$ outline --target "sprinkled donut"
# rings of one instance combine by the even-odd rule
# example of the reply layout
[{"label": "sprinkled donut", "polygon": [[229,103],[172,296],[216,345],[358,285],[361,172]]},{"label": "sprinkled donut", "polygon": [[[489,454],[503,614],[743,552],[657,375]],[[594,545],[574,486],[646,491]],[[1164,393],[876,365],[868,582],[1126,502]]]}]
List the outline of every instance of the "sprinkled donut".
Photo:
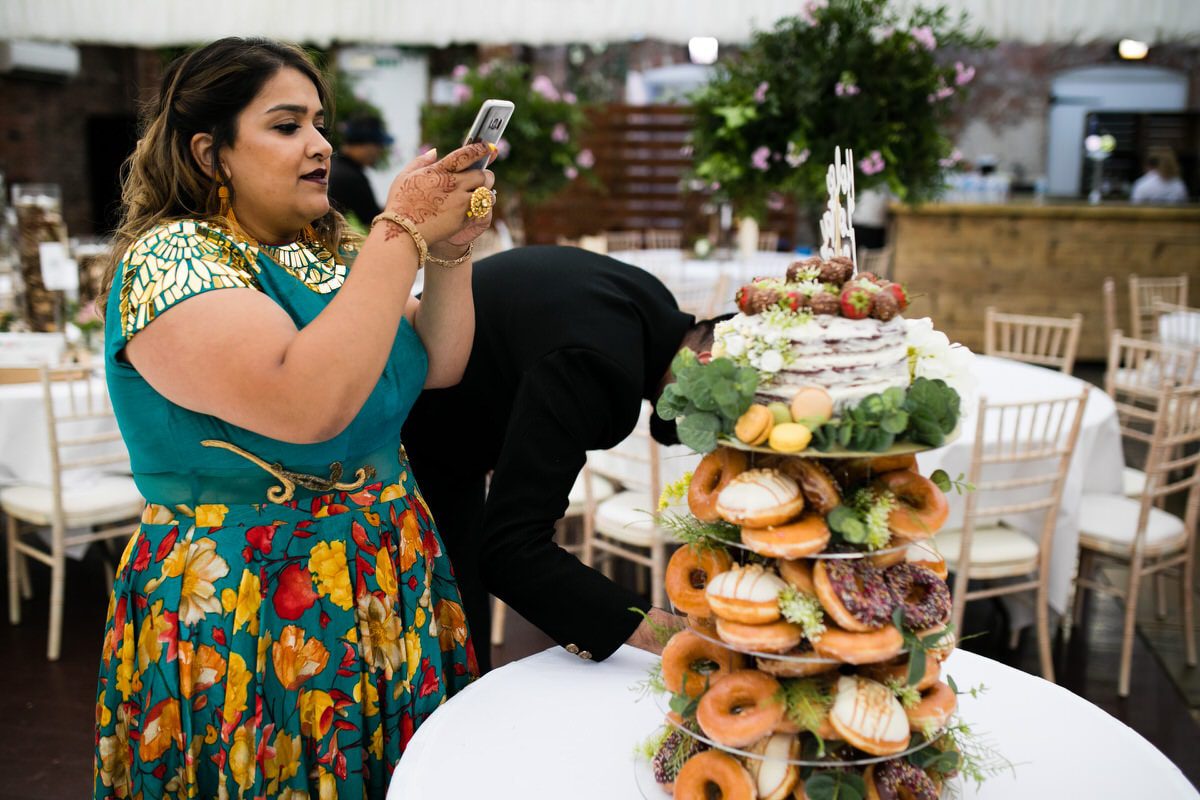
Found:
[{"label": "sprinkled donut", "polygon": [[882,572],[863,560],[831,559],[821,559],[816,561],[813,571],[814,584],[818,599],[837,624],[846,630],[861,632],[880,628],[890,621],[896,602]]},{"label": "sprinkled donut", "polygon": [[884,574],[887,584],[904,615],[905,625],[912,630],[922,630],[945,622],[950,618],[952,602],[946,583],[930,570],[912,563],[902,563],[887,569]]},{"label": "sprinkled donut", "polygon": [[864,776],[868,800],[937,800],[938,794],[933,782],[924,771],[912,764],[905,758],[898,758],[869,766]]}]

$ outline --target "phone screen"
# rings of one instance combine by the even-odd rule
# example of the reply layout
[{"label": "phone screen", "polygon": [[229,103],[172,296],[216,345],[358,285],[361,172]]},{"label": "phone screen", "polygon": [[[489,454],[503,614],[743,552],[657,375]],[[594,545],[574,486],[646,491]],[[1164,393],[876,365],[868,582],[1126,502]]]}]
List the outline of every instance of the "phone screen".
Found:
[{"label": "phone screen", "polygon": [[[489,142],[493,144],[498,144],[501,138],[515,107],[510,101],[489,99],[484,101],[470,130],[464,140],[464,145],[480,142]],[[486,156],[470,166],[469,169],[483,169],[487,167],[491,156]]]}]

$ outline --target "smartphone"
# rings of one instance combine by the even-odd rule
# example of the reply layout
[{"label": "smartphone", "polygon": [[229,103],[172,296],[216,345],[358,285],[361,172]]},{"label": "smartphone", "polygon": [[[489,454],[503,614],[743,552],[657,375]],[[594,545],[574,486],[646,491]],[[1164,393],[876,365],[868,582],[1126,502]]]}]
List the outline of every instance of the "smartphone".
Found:
[{"label": "smartphone", "polygon": [[[515,108],[514,104],[510,101],[494,99],[488,99],[483,102],[475,119],[464,140],[463,145],[481,142],[487,142],[498,145],[504,131]],[[492,156],[488,155],[468,167],[468,169],[485,169],[488,165]]]}]

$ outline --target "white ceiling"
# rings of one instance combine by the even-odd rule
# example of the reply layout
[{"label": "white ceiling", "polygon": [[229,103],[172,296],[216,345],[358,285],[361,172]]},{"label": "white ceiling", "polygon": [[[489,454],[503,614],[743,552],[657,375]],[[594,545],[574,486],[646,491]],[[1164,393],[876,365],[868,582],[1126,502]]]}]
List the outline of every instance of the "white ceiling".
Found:
[{"label": "white ceiling", "polygon": [[[696,35],[710,35],[729,43],[745,42],[756,29],[769,28],[778,17],[795,14],[807,0],[436,0],[430,3],[413,0],[191,0],[0,0],[0,38],[148,46],[191,44],[230,35],[256,35],[326,45],[334,41],[407,45],[446,45],[452,43],[539,44],[624,41],[643,37],[683,43]],[[1200,0],[941,0],[954,11],[964,10],[995,39],[1035,43],[1108,40],[1130,37],[1152,42],[1200,37]],[[893,0],[899,9],[914,6],[921,0]]]}]

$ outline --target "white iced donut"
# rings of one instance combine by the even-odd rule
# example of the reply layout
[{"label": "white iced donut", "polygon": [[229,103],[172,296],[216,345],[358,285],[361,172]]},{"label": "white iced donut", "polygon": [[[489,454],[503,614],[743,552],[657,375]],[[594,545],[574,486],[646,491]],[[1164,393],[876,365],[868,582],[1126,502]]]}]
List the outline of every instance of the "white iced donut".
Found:
[{"label": "white iced donut", "polygon": [[774,571],[770,571],[757,564],[730,569],[717,575],[710,580],[705,591],[709,605],[715,615],[730,621],[753,625],[769,623],[781,618],[777,595],[788,586]]},{"label": "white iced donut", "polygon": [[761,755],[761,759],[751,758],[746,761],[749,770],[756,783],[758,800],[787,800],[800,778],[798,766],[788,762],[799,757],[800,744],[797,736],[789,734],[774,734],[753,745],[749,751]]},{"label": "white iced donut", "polygon": [[881,683],[859,676],[843,676],[838,680],[834,702],[829,715],[830,723],[847,742],[865,752],[880,756],[891,755],[904,751],[910,740],[909,722],[905,711],[892,691]]},{"label": "white iced donut", "polygon": [[804,509],[804,499],[799,487],[794,479],[776,470],[768,469],[754,469],[740,473],[723,488],[717,496],[716,509],[721,518],[733,524],[753,528],[760,528],[781,524],[797,516]]}]

